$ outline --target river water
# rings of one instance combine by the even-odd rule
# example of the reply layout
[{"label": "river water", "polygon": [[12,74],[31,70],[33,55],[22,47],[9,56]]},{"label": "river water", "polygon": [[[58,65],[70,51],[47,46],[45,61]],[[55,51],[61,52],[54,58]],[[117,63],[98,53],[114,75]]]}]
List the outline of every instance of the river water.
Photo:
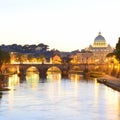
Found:
[{"label": "river water", "polygon": [[46,80],[41,80],[39,79],[39,75],[34,73],[29,73],[25,78],[25,79],[20,80],[20,79],[17,75],[13,75],[8,78],[7,86],[10,88],[10,91],[0,91],[0,120],[120,120],[120,93],[116,91],[115,91],[108,87],[103,85],[96,82],[96,79],[90,80],[85,80],[79,75],[75,74],[71,74],[68,79],[63,79],[60,74],[50,74],[48,75]]}]

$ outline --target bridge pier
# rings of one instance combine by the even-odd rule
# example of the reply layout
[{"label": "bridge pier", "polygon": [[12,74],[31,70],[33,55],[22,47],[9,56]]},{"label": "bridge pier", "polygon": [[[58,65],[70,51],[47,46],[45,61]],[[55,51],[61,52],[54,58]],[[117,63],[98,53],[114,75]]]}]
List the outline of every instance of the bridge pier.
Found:
[{"label": "bridge pier", "polygon": [[47,75],[46,70],[42,69],[39,73],[40,77],[40,79],[46,79]]},{"label": "bridge pier", "polygon": [[63,79],[64,78],[68,78],[68,71],[62,71],[61,75]]},{"label": "bridge pier", "polygon": [[66,64],[62,67],[64,68],[61,68],[62,73],[61,74],[62,78],[68,78],[69,70],[70,69],[68,64]]}]

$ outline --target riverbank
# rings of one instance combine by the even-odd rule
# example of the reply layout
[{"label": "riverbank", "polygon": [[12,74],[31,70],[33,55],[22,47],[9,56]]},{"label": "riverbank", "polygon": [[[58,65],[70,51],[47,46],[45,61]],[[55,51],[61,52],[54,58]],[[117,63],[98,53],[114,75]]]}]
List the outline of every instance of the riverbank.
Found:
[{"label": "riverbank", "polygon": [[112,87],[111,88],[120,92],[120,79],[109,75],[104,75],[104,76],[97,78],[97,80],[98,82],[108,86],[108,87]]}]

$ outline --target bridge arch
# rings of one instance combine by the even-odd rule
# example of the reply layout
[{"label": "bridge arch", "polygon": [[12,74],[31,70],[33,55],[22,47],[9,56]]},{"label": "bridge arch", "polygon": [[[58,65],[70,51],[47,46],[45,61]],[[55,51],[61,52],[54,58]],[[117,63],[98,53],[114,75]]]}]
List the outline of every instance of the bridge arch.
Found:
[{"label": "bridge arch", "polygon": [[19,65],[14,65],[14,66],[10,64],[7,64],[3,65],[1,69],[2,71],[2,73],[11,73],[9,74],[19,73]]},{"label": "bridge arch", "polygon": [[7,67],[4,69],[4,73],[17,73],[17,68],[15,67]]},{"label": "bridge arch", "polygon": [[60,64],[20,64],[20,73],[21,75],[25,75],[27,69],[32,66],[35,67],[39,70],[40,78],[44,78],[43,79],[47,77],[47,72],[49,69],[49,68],[53,67],[58,68],[61,72],[61,76],[63,77],[67,77],[68,76],[69,66],[68,65]]},{"label": "bridge arch", "polygon": [[61,74],[62,70],[58,67],[56,66],[52,66],[48,68],[47,71],[48,72],[60,72]]},{"label": "bridge arch", "polygon": [[73,66],[71,66],[70,70],[74,70],[79,71],[81,70],[81,67],[77,65]]},{"label": "bridge arch", "polygon": [[35,66],[31,66],[27,68],[26,67],[26,72],[39,72],[39,68],[38,68]]}]

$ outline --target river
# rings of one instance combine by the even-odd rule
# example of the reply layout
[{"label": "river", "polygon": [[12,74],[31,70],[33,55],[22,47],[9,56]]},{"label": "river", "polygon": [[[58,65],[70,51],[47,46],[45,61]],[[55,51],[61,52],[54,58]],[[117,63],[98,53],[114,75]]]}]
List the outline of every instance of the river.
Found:
[{"label": "river", "polygon": [[17,75],[13,75],[9,77],[6,84],[10,89],[9,91],[0,91],[0,120],[120,120],[120,92],[118,92],[102,84],[97,83],[96,79],[88,80],[83,79],[83,77],[79,75],[75,74],[71,74],[68,79],[63,79],[59,73],[54,74],[50,74],[48,75],[46,80],[41,80],[39,79],[39,75],[35,73],[30,73],[26,75],[25,79],[20,80],[20,79]]}]

